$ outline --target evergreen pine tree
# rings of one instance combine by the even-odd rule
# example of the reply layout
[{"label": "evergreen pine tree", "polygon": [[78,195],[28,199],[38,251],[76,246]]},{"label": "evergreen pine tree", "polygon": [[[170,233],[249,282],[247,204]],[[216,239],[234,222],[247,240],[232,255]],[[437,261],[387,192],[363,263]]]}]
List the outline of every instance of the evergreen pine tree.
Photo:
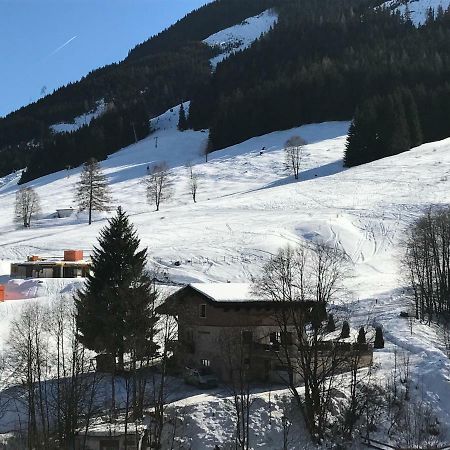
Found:
[{"label": "evergreen pine tree", "polygon": [[416,147],[423,143],[423,136],[421,124],[418,111],[417,105],[413,96],[410,90],[405,89],[402,94],[403,101],[405,114],[406,119],[409,131],[410,145],[412,147]]},{"label": "evergreen pine tree", "polygon": [[340,336],[342,338],[348,338],[350,335],[350,330],[349,323],[346,321],[344,321],[343,324]]},{"label": "evergreen pine tree", "polygon": [[96,352],[107,352],[118,358],[119,369],[123,368],[124,353],[130,353],[135,359],[156,349],[152,339],[155,322],[154,305],[156,295],[152,282],[145,269],[147,249],[139,250],[140,240],[125,214],[119,206],[116,216],[110,219],[107,226],[101,230],[97,245],[93,251],[91,271],[86,280],[84,288],[78,291],[75,297],[78,338],[85,347]]},{"label": "evergreen pine tree", "polygon": [[180,104],[179,112],[178,129],[179,131],[183,131],[187,129],[187,121],[186,114],[184,108],[183,103]]},{"label": "evergreen pine tree", "polygon": [[326,329],[328,332],[334,332],[336,329],[336,327],[333,314],[329,314],[328,316],[328,320],[327,324]]},{"label": "evergreen pine tree", "polygon": [[376,100],[372,99],[364,103],[361,107],[356,109],[354,118],[350,126],[349,131],[344,158],[344,162],[345,166],[349,167],[361,164],[375,160],[379,158],[378,154],[379,138],[378,132],[376,124],[377,121],[375,107],[376,109]]},{"label": "evergreen pine tree", "polygon": [[102,172],[99,164],[97,160],[91,157],[84,165],[80,175],[80,179],[77,184],[76,199],[80,211],[87,210],[89,215],[88,221],[89,225],[92,223],[92,211],[108,211],[109,209],[110,198],[109,189],[106,178]]},{"label": "evergreen pine tree", "polygon": [[360,327],[357,339],[357,343],[360,344],[366,344],[366,335],[364,327]]},{"label": "evergreen pine tree", "polygon": [[384,348],[384,342],[383,331],[381,327],[379,325],[375,330],[375,335],[374,348],[376,349],[380,349]]},{"label": "evergreen pine tree", "polygon": [[380,137],[382,153],[379,157],[385,157],[395,155],[401,153],[410,149],[411,147],[409,136],[409,131],[404,108],[400,94],[393,94],[395,95],[390,95],[383,99],[378,117],[378,122],[380,125]]}]

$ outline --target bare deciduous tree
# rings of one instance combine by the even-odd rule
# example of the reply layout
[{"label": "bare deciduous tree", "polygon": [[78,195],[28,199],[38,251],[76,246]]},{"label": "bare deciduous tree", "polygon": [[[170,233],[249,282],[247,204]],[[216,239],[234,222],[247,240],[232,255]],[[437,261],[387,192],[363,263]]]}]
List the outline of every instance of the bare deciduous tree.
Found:
[{"label": "bare deciduous tree", "polygon": [[13,378],[22,384],[24,392],[24,406],[27,413],[27,429],[25,433],[27,437],[27,449],[37,448],[43,442],[48,445],[49,441],[48,431],[48,417],[46,413],[48,409],[48,400],[44,392],[45,369],[48,364],[48,354],[44,339],[43,314],[42,308],[36,305],[32,305],[24,310],[20,317],[12,323],[10,336],[9,359],[11,366]]},{"label": "bare deciduous tree", "polygon": [[208,162],[208,156],[213,150],[211,138],[209,137],[207,141],[204,145],[201,150],[201,156],[202,154],[205,158],[205,162]]},{"label": "bare deciduous tree", "polygon": [[166,163],[162,163],[157,165],[153,166],[145,180],[147,195],[148,202],[154,204],[156,208],[156,211],[159,211],[160,203],[165,200],[169,199],[171,195],[171,184],[170,173],[168,167]]},{"label": "bare deciduous tree", "polygon": [[198,175],[194,170],[192,165],[188,163],[187,170],[188,168],[189,182],[189,190],[191,195],[193,199],[193,202],[196,203],[196,199],[198,187]]},{"label": "bare deciduous tree", "polygon": [[[434,413],[432,405],[424,400],[424,395],[414,390],[411,396],[410,384],[411,386],[409,355],[405,353],[398,355],[396,351],[395,356],[395,363],[390,376],[387,379],[385,390],[385,406],[387,407],[388,431],[390,438],[397,442],[398,448],[435,448],[443,437],[441,431],[437,417]],[[397,364],[397,359],[400,359],[399,364]]]},{"label": "bare deciduous tree", "polygon": [[293,136],[287,140],[285,144],[285,163],[286,169],[292,171],[293,174],[296,180],[299,178],[300,167],[303,156],[304,147],[307,143],[302,137],[298,136]]},{"label": "bare deciduous tree", "polygon": [[[330,339],[330,333],[327,329],[325,305],[335,300],[339,292],[348,267],[347,259],[340,249],[320,243],[300,246],[295,250],[289,247],[282,249],[264,267],[262,276],[256,281],[255,290],[261,296],[283,304],[275,318],[280,330],[280,335],[287,337],[280,341],[280,362],[287,370],[286,383],[303,415],[307,426],[313,438],[319,441],[323,438],[327,423],[331,394],[336,386],[336,376],[348,362],[348,358]],[[299,393],[296,379],[302,379],[304,386],[304,399]],[[310,305],[305,309],[305,302]]]},{"label": "bare deciduous tree", "polygon": [[243,450],[248,450],[250,447],[250,425],[251,409],[253,402],[253,397],[251,392],[250,375],[250,369],[252,362],[252,343],[245,343],[241,332],[229,330],[223,332],[220,338],[220,345],[222,349],[222,353],[224,365],[227,375],[227,386],[233,397],[233,408],[235,423],[235,430],[236,448]]},{"label": "bare deciduous tree", "polygon": [[[41,449],[58,448],[69,448],[81,425],[85,425],[85,429],[89,430],[89,422],[97,407],[94,403],[99,380],[87,374],[91,367],[89,357],[76,339],[74,318],[70,307],[59,298],[57,303],[48,308],[37,305],[30,305],[24,308],[19,317],[12,322],[6,357],[8,367],[1,367],[8,375],[11,388],[7,398],[10,410],[15,409],[27,417],[18,417],[20,424],[25,424],[24,429],[20,426],[24,441],[22,448],[37,448]],[[0,406],[5,399],[1,397]]]},{"label": "bare deciduous tree", "polygon": [[92,211],[107,211],[111,208],[109,205],[111,201],[110,192],[106,178],[101,169],[97,160],[91,157],[84,165],[80,175],[80,179],[77,184],[75,197],[80,211],[88,210],[89,218],[88,220],[89,226],[92,222]]},{"label": "bare deciduous tree", "polygon": [[426,214],[415,221],[406,233],[404,263],[409,283],[413,291],[417,319],[430,321],[443,319],[450,316],[450,209],[429,209]]},{"label": "bare deciduous tree", "polygon": [[152,372],[149,382],[150,386],[148,397],[149,403],[154,407],[153,416],[149,428],[149,443],[151,448],[161,448],[163,433],[169,419],[166,412],[168,405],[170,396],[172,396],[177,388],[172,379],[169,375],[172,352],[172,345],[177,335],[177,324],[174,318],[169,316],[163,316],[159,322],[157,339],[161,345],[158,365],[159,369],[158,373]]},{"label": "bare deciduous tree", "polygon": [[29,228],[31,224],[31,220],[40,212],[40,203],[39,196],[33,188],[29,187],[21,188],[16,192],[15,205],[15,218],[17,222],[22,223],[25,228]]}]

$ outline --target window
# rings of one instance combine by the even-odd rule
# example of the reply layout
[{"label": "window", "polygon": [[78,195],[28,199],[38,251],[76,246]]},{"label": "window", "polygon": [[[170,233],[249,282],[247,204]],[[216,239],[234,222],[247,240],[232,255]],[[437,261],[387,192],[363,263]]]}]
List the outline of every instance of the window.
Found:
[{"label": "window", "polygon": [[206,359],[201,359],[201,365],[204,367],[210,367],[211,364],[210,360]]},{"label": "window", "polygon": [[253,335],[252,331],[251,331],[246,330],[242,331],[242,342],[245,344],[251,344],[253,339]]},{"label": "window", "polygon": [[200,307],[200,317],[202,318],[206,318],[206,304],[201,304]]},{"label": "window", "polygon": [[280,341],[280,333],[278,332],[271,332],[269,338],[270,336],[270,343],[273,344],[278,344]]}]

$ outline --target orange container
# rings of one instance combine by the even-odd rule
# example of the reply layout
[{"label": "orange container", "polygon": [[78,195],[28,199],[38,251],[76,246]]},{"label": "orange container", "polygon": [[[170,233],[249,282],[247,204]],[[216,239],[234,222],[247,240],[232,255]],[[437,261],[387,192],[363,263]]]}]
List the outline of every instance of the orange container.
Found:
[{"label": "orange container", "polygon": [[83,251],[81,250],[65,250],[64,253],[64,261],[78,261],[83,260]]},{"label": "orange container", "polygon": [[32,255],[28,257],[28,261],[35,262],[35,261],[39,261],[40,259],[40,257],[36,255]]},{"label": "orange container", "polygon": [[0,302],[4,302],[5,300],[5,287],[4,285],[0,285]]}]

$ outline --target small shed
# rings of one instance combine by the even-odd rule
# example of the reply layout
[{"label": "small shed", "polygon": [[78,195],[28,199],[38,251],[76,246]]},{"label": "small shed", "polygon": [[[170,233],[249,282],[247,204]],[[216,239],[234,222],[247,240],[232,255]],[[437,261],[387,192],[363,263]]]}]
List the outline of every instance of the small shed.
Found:
[{"label": "small shed", "polygon": [[57,209],[56,212],[58,218],[64,218],[69,217],[74,213],[74,209],[72,208],[63,208],[61,209]]}]

